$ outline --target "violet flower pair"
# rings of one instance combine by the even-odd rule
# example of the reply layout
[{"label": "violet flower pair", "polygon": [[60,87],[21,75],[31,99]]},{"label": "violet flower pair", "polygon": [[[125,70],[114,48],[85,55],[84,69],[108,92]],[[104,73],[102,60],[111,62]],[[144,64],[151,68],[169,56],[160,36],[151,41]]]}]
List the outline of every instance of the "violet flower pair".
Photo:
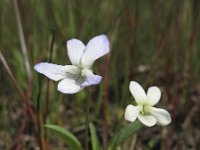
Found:
[{"label": "violet flower pair", "polygon": [[[99,84],[103,77],[94,74],[91,68],[95,60],[99,58],[108,53],[109,53],[110,49],[109,41],[106,35],[100,35],[91,39],[86,46],[80,40],[76,39],[72,39],[67,42],[67,52],[72,65],[60,65],[43,62],[35,65],[34,68],[36,71],[42,74],[55,81],[59,81],[57,89],[61,92],[67,94],[72,94],[76,93],[80,91],[86,87],[91,85],[95,85]],[[158,87],[151,87],[148,89],[147,96],[146,94],[141,86],[135,81],[131,81],[129,86],[130,90],[136,101],[137,106],[132,105],[128,105],[125,111],[125,119],[133,123],[137,118],[145,125],[150,127],[156,124],[161,125],[166,125],[170,123],[171,119],[170,114],[166,110],[158,108],[153,107],[160,99],[161,93]]]}]

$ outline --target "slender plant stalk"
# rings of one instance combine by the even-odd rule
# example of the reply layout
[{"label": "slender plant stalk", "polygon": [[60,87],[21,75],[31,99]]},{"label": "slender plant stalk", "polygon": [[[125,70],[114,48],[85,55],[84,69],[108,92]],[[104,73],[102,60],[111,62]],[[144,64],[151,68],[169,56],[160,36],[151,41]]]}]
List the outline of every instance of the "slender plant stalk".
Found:
[{"label": "slender plant stalk", "polygon": [[108,71],[109,67],[108,67],[109,65],[110,55],[107,55],[104,66],[105,71],[104,69],[104,92],[102,105],[103,113],[103,119],[104,123],[103,126],[103,147],[105,148],[107,146],[108,138],[108,126],[107,111],[107,106],[108,90],[108,81],[109,73]]},{"label": "slender plant stalk", "polygon": [[85,150],[89,150],[89,113],[90,99],[88,99],[91,97],[86,98],[86,112],[85,119],[86,117],[85,128]]},{"label": "slender plant stalk", "polygon": [[36,122],[38,130],[38,142],[40,149],[41,150],[43,150],[42,133],[41,135],[41,120],[40,115],[41,117],[40,112],[40,103],[41,89],[41,83],[40,76],[38,82],[39,89],[37,97],[37,101],[36,114]]},{"label": "slender plant stalk", "polygon": [[[24,57],[24,63],[27,74],[29,86],[31,86],[32,79],[32,75],[31,72],[29,60],[28,56],[27,49],[24,36],[22,24],[20,16],[18,4],[17,0],[13,0],[14,8],[16,16],[17,23],[18,33],[19,31],[19,36],[21,47],[22,53]],[[30,89],[29,93],[31,91]]]},{"label": "slender plant stalk", "polygon": [[[48,79],[47,81],[46,98],[45,112],[44,115],[44,124],[46,124],[47,117],[49,112],[49,100],[50,86],[49,87],[50,80]],[[52,34],[52,38],[50,46],[49,61],[50,62],[52,62],[53,50],[53,46],[55,39],[55,30],[53,27]],[[47,137],[47,128],[45,128],[44,131],[45,145],[46,149],[50,149],[48,148]]]},{"label": "slender plant stalk", "polygon": [[[48,78],[47,84],[46,88],[47,86],[46,93],[46,104],[45,108],[44,121],[44,125],[46,123],[47,115],[48,115],[49,105],[49,92],[50,94],[49,89],[50,91],[50,86],[49,85],[50,81]],[[50,62],[52,62],[53,49],[53,45],[55,40],[55,29],[53,29],[52,32],[52,38],[50,46],[49,61]]]},{"label": "slender plant stalk", "polygon": [[45,4],[46,5],[47,5],[48,10],[53,20],[56,30],[60,37],[63,43],[65,43],[65,37],[62,32],[58,23],[55,13],[54,13],[52,4],[51,0],[47,0]]}]

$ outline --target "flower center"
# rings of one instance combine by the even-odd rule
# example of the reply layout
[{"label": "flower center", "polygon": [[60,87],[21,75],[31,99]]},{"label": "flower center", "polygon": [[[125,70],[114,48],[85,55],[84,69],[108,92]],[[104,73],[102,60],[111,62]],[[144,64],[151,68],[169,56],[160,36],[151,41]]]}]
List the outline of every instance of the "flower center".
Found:
[{"label": "flower center", "polygon": [[71,73],[73,72],[66,72],[66,77],[70,79],[75,80],[75,84],[79,85],[85,81],[86,77],[85,73],[84,73],[83,69],[79,68],[81,69],[79,69],[75,72]]},{"label": "flower center", "polygon": [[151,112],[151,106],[145,105],[139,105],[140,109],[140,114],[143,114],[141,115],[147,114]]}]

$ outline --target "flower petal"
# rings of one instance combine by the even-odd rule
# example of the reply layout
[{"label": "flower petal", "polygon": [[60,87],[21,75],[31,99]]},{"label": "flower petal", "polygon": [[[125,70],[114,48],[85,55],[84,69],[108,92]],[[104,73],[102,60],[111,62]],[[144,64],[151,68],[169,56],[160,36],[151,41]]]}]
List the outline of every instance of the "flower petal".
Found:
[{"label": "flower petal", "polygon": [[163,125],[161,126],[168,125],[170,122],[171,124],[171,117],[169,113],[169,112],[166,111],[166,110],[158,108],[152,107],[152,111],[151,114],[156,118],[158,126],[159,125]]},{"label": "flower petal", "polygon": [[140,114],[138,117],[139,120],[145,125],[149,127],[151,127],[155,125],[156,123],[156,118],[154,116],[148,115],[144,115]]},{"label": "flower petal", "polygon": [[72,40],[68,40],[67,43],[67,50],[69,58],[72,64],[78,66],[80,62],[80,60],[84,52],[85,48],[85,45],[82,43],[83,42],[77,39],[70,39]]},{"label": "flower petal", "polygon": [[76,84],[75,81],[76,80],[73,80],[65,78],[64,80],[63,78],[63,80],[59,82],[58,87],[58,91],[59,91],[66,94],[73,94],[78,92],[83,89],[83,88]]},{"label": "flower petal", "polygon": [[39,63],[34,66],[34,69],[38,72],[45,75],[46,76],[51,79],[57,81],[62,79],[65,78],[65,69],[64,69],[65,67],[61,65],[58,65],[44,62],[43,63]]},{"label": "flower petal", "polygon": [[129,87],[130,91],[135,99],[135,100],[137,103],[138,104],[144,104],[145,103],[147,98],[146,95],[145,91],[143,89],[137,82],[133,81],[131,81]]},{"label": "flower petal", "polygon": [[148,105],[149,104],[152,106],[156,104],[160,99],[161,95],[161,92],[159,88],[155,86],[154,87],[150,87],[147,92]]},{"label": "flower petal", "polygon": [[97,36],[91,39],[86,46],[86,49],[82,57],[82,67],[85,68],[90,68],[95,60],[104,55],[108,53],[109,51],[109,41],[106,35],[100,35],[98,36]]},{"label": "flower petal", "polygon": [[87,69],[84,69],[83,71],[86,77],[85,81],[80,85],[83,87],[90,86],[91,85],[95,85],[99,84],[102,79],[102,77],[98,75],[94,75],[91,70]]},{"label": "flower petal", "polygon": [[124,115],[126,116],[124,116],[127,121],[134,122],[138,116],[139,114],[139,107],[137,106],[132,105],[128,105],[126,108]]}]

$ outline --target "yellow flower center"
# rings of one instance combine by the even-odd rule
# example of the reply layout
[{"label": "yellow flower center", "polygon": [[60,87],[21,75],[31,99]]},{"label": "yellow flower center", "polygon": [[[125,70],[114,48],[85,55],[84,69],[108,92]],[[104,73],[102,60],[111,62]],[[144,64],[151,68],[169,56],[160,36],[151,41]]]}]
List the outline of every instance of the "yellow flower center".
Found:
[{"label": "yellow flower center", "polygon": [[142,114],[142,115],[150,113],[152,109],[152,107],[148,105],[139,105],[140,114]]}]

